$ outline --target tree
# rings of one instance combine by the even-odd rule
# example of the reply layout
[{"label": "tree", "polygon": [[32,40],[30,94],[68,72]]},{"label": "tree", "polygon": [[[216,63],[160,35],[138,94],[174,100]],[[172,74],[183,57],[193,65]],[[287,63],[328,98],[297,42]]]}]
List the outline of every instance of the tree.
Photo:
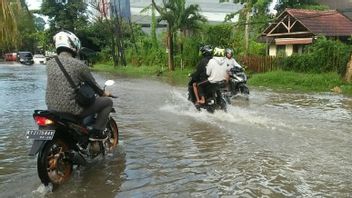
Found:
[{"label": "tree", "polygon": [[[248,53],[249,49],[249,43],[251,28],[251,15],[262,16],[266,15],[267,11],[268,11],[268,7],[271,2],[271,0],[220,0],[220,2],[228,2],[239,3],[244,4],[244,5],[243,9],[235,13],[228,15],[226,19],[228,20],[232,18],[236,15],[238,14],[240,15],[239,19],[239,23],[243,23],[244,25],[244,34],[245,40],[244,38],[245,46],[245,53]],[[262,23],[263,26],[266,23]],[[258,20],[258,17],[254,17],[257,18]]]},{"label": "tree", "polygon": [[76,1],[70,0],[66,4],[58,3],[54,0],[43,0],[41,8],[40,13],[49,17],[50,27],[50,32],[55,33],[59,30],[64,29],[74,32],[78,30],[84,29],[87,23],[87,18],[85,13],[87,5],[83,0],[74,0]]},{"label": "tree", "polygon": [[[88,40],[92,40],[94,43],[98,43],[98,47],[106,53],[109,53],[109,56],[112,57],[113,63],[115,67],[121,63],[126,67],[126,62],[124,48],[124,41],[129,33],[130,29],[127,22],[123,20],[118,11],[120,6],[120,5],[115,2],[101,1],[90,3],[90,6],[99,14],[91,25],[91,30],[94,29],[94,31],[90,31]],[[110,13],[107,12],[111,9]],[[108,7],[110,9],[104,9]],[[102,46],[101,43],[105,43]]]},{"label": "tree", "polygon": [[199,9],[198,5],[191,5],[186,8],[185,4],[186,4],[185,0],[163,0],[163,6],[156,5],[155,0],[151,0],[153,5],[160,15],[159,21],[165,20],[167,23],[167,35],[168,57],[168,64],[169,70],[174,70],[174,56],[173,58],[174,50],[174,45],[173,47],[174,40],[174,36],[178,30],[185,32],[188,30],[191,30],[197,27],[198,22],[205,19],[199,13]]},{"label": "tree", "polygon": [[16,11],[16,18],[18,29],[20,33],[17,39],[20,41],[19,46],[18,46],[20,50],[26,50],[34,52],[36,50],[37,46],[36,32],[36,28],[33,14],[29,11],[27,6],[25,2],[25,0],[20,0],[20,9]]},{"label": "tree", "polygon": [[[271,0],[220,0],[220,2],[228,2],[239,3],[244,4],[244,5],[243,9],[239,11],[226,16],[225,20],[227,20],[232,19],[235,15],[239,15],[239,21],[237,24],[238,29],[241,30],[241,24],[244,24],[244,50],[246,54],[248,54],[250,50],[250,45],[249,47],[250,39],[250,33],[252,32],[256,34],[258,34],[262,29],[266,23],[268,18],[269,18],[267,14],[268,10],[268,7],[271,2]],[[251,24],[253,24],[258,24],[255,26]],[[253,15],[256,17],[251,17]]]},{"label": "tree", "polygon": [[20,6],[18,1],[0,0],[0,49],[4,49],[9,50],[14,47],[16,47],[18,42],[17,40],[18,30],[16,20],[11,4],[15,6],[13,8]]}]

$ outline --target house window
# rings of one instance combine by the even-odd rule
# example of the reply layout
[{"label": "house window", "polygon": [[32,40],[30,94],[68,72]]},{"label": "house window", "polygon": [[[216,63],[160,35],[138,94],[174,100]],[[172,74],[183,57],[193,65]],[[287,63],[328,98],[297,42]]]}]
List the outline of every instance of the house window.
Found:
[{"label": "house window", "polygon": [[300,54],[302,53],[302,45],[293,45],[293,53]]},{"label": "house window", "polygon": [[282,56],[286,56],[286,51],[285,53],[286,49],[286,46],[284,45],[277,45],[277,56],[284,57]]},{"label": "house window", "polygon": [[293,52],[299,54],[301,54],[305,52],[307,47],[307,45],[297,44],[298,45],[294,45],[293,48]]}]

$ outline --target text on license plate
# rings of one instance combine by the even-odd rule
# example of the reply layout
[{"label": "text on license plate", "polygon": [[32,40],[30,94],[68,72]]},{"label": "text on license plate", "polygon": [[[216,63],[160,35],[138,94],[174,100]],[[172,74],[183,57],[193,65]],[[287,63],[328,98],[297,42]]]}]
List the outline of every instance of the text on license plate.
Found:
[{"label": "text on license plate", "polygon": [[55,130],[28,130],[26,133],[26,137],[27,139],[42,140],[52,140],[54,136],[55,132]]}]

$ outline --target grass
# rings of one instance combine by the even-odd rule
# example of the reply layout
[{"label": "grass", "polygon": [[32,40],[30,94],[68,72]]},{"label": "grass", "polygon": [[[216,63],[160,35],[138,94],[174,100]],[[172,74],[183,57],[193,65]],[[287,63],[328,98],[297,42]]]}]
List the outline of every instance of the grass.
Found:
[{"label": "grass", "polygon": [[188,74],[193,72],[193,69],[186,68],[181,70],[180,68],[176,68],[175,71],[169,71],[167,67],[155,66],[132,66],[134,65],[120,66],[115,67],[111,64],[97,64],[93,67],[92,71],[105,72],[112,73],[120,75],[141,78],[153,78],[168,82],[169,83],[175,85],[184,85],[187,83],[188,79]]},{"label": "grass", "polygon": [[[301,73],[279,70],[270,72],[253,74],[250,77],[248,81],[249,86],[260,87],[265,87],[273,89],[277,91],[306,92],[329,92],[336,87],[338,87],[338,91],[346,95],[352,96],[352,83],[344,83],[336,73],[321,73],[323,74]],[[191,68],[181,69],[176,67],[175,71],[170,72],[167,67],[153,66],[134,66],[130,65],[113,67],[112,64],[97,64],[93,66],[93,71],[113,73],[126,76],[158,79],[174,85],[186,86],[189,79],[188,74],[193,72],[195,69]]]},{"label": "grass", "polygon": [[336,87],[344,94],[348,95],[352,95],[352,83],[344,83],[338,74],[334,73],[324,73],[320,74],[306,73],[299,73],[295,72],[285,71],[277,70],[279,71],[265,72],[267,73],[254,74],[248,81],[249,85],[254,86],[261,86],[271,88],[277,90],[290,91],[313,92],[329,92]]}]

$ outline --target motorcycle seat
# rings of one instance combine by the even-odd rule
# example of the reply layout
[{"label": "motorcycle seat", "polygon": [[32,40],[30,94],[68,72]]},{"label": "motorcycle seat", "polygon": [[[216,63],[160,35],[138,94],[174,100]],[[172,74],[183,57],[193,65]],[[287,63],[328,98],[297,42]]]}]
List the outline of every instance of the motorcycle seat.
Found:
[{"label": "motorcycle seat", "polygon": [[66,120],[77,123],[78,121],[79,123],[83,120],[82,119],[79,115],[76,115],[64,112],[59,112],[51,111],[53,114],[57,116],[61,119]]}]

